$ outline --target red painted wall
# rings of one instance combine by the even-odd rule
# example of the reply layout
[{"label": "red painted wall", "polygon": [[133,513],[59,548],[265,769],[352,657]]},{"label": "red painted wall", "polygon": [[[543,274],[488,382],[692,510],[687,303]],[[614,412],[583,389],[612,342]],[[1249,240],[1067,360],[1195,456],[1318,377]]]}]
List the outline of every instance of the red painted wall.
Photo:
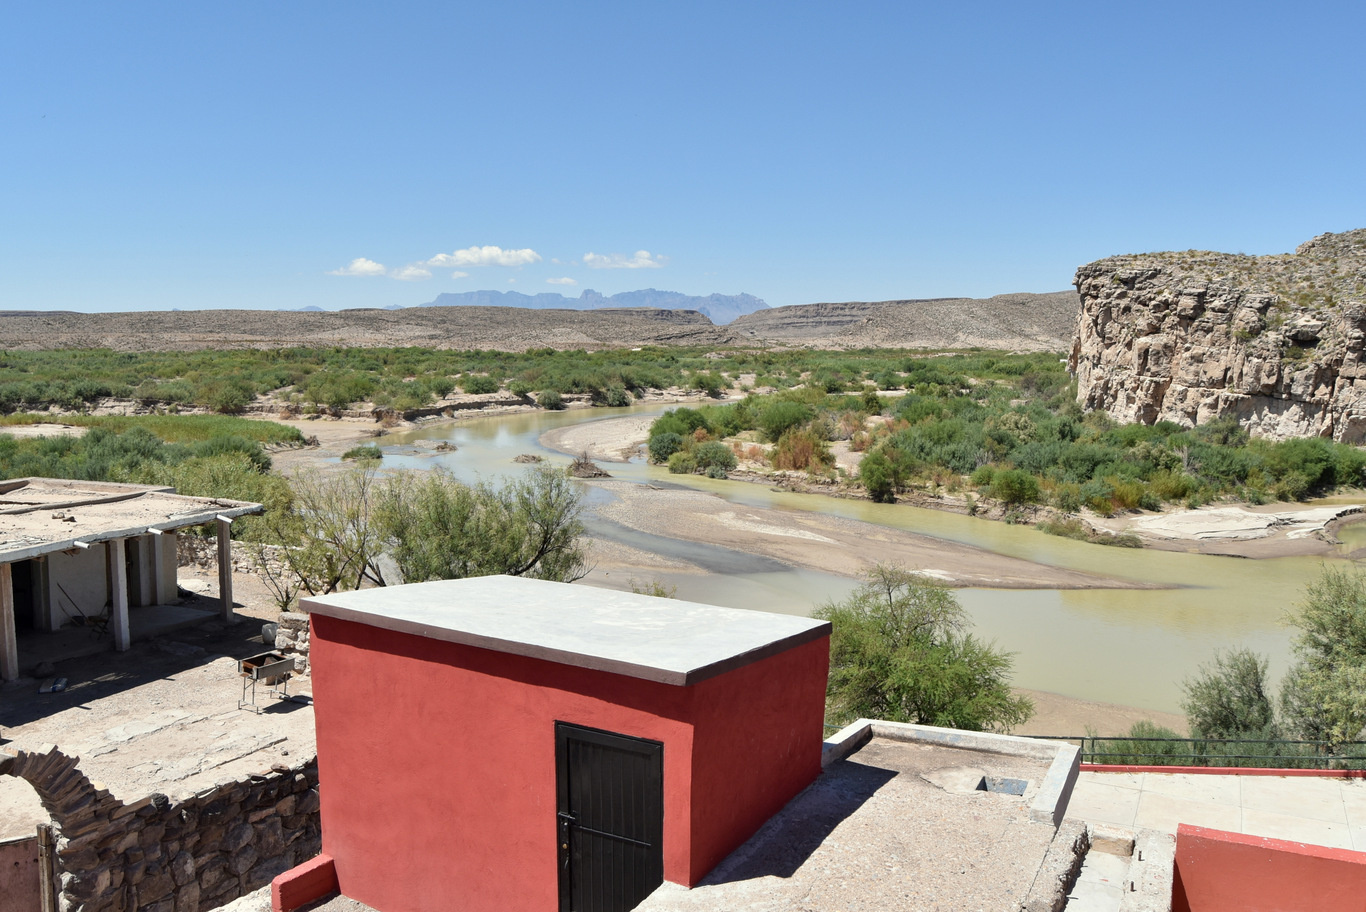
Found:
[{"label": "red painted wall", "polygon": [[[807,699],[823,707],[828,641],[824,638],[691,687],[678,687],[398,633],[314,614],[311,653],[322,799],[323,851],[335,860],[341,892],[386,912],[447,911],[458,896],[461,910],[547,910],[557,906],[554,732],[557,720],[664,742],[664,875],[670,881],[691,884],[759,825],[741,834],[735,828],[759,822],[818,775],[821,738],[819,714],[813,725]],[[778,768],[766,770],[754,750],[765,732],[780,739]],[[709,749],[694,756],[695,730]]]},{"label": "red painted wall", "polygon": [[693,856],[687,885],[695,884],[820,774],[829,647],[829,638],[824,637],[696,685],[693,779],[695,799],[692,808]]},{"label": "red painted wall", "polygon": [[1182,824],[1178,827],[1172,905],[1173,912],[1359,912],[1366,909],[1366,853],[1233,833]]}]

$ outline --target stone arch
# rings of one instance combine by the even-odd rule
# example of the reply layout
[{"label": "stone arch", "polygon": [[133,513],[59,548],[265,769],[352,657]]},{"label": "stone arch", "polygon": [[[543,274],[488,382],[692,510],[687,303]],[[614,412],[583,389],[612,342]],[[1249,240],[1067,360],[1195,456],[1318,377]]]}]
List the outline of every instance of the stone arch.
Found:
[{"label": "stone arch", "polygon": [[0,753],[0,774],[25,779],[36,791],[43,806],[59,827],[61,835],[70,840],[91,824],[107,816],[112,807],[123,804],[90,780],[78,768],[79,758],[68,756],[53,745],[35,751],[21,750],[10,753]]},{"label": "stone arch", "polygon": [[54,823],[58,907],[71,912],[196,912],[201,907],[214,908],[268,883],[274,876],[314,856],[321,848],[317,767],[313,758],[253,774],[244,780],[225,782],[176,802],[156,793],[126,804],[79,770],[79,758],[68,756],[52,745],[33,750],[0,750],[0,773],[29,781]]}]

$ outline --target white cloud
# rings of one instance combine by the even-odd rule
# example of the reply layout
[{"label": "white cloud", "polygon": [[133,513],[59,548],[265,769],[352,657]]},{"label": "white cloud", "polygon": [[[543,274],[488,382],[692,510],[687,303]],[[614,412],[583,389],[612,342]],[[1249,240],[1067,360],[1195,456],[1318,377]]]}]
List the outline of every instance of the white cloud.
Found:
[{"label": "white cloud", "polygon": [[451,278],[456,279],[460,279],[467,278],[470,274],[459,270],[451,272]]},{"label": "white cloud", "polygon": [[546,280],[548,284],[572,286],[578,284],[575,279],[568,277],[563,277],[559,278],[550,278]]},{"label": "white cloud", "polygon": [[522,266],[540,261],[542,257],[530,248],[505,250],[496,246],[474,246],[449,253],[439,254],[426,261],[425,265],[436,267],[459,267],[493,265],[504,266]]},{"label": "white cloud", "polygon": [[391,278],[406,281],[410,281],[421,280],[431,278],[431,272],[419,265],[413,264],[398,269],[392,270],[389,274]]},{"label": "white cloud", "polygon": [[386,268],[381,264],[364,257],[358,257],[353,260],[345,267],[327,272],[331,275],[350,276],[380,276],[386,274]]},{"label": "white cloud", "polygon": [[623,254],[600,255],[590,252],[584,255],[583,261],[586,266],[597,269],[612,269],[661,268],[667,261],[669,257],[661,256],[652,256],[648,250],[638,250],[634,255],[629,257]]}]

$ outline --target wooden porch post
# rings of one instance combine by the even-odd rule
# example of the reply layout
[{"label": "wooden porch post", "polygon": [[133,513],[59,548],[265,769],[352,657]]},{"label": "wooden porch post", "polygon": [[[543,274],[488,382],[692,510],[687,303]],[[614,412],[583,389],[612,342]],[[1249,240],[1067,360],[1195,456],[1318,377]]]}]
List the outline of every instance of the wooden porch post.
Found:
[{"label": "wooden porch post", "polygon": [[17,648],[17,640],[12,581],[12,569],[10,563],[0,563],[0,680],[7,681],[15,680],[19,675]]},{"label": "wooden porch post", "polygon": [[225,622],[234,623],[237,619],[233,611],[231,539],[231,519],[220,515],[217,519],[219,590],[222,618]]},{"label": "wooden porch post", "polygon": [[108,577],[110,581],[111,594],[111,611],[110,626],[113,632],[116,651],[126,651],[130,648],[131,636],[128,608],[128,585],[125,558],[125,543],[123,539],[111,539],[106,544],[110,570]]}]

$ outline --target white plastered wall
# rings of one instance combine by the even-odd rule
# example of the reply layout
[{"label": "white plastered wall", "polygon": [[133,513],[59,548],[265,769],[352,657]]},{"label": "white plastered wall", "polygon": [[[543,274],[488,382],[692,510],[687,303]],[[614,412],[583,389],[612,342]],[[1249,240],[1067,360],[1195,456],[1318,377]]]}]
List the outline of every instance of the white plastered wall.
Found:
[{"label": "white plastered wall", "polygon": [[54,553],[48,556],[49,601],[55,626],[59,627],[67,623],[69,619],[83,615],[92,617],[103,614],[109,598],[105,546],[101,543],[84,550]]}]

